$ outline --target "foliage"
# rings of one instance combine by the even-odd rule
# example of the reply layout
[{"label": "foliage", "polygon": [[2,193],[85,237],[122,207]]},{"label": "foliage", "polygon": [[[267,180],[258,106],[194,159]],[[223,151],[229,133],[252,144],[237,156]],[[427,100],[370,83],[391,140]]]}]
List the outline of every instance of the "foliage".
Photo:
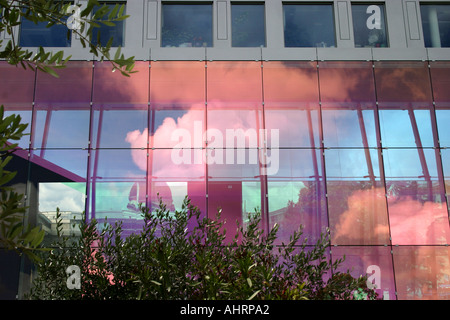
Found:
[{"label": "foliage", "polygon": [[14,191],[14,188],[8,185],[14,178],[17,173],[6,170],[7,165],[12,159],[12,154],[18,144],[11,142],[19,140],[24,134],[27,124],[21,124],[21,116],[13,114],[5,117],[3,104],[0,108],[0,245],[8,249],[27,254],[31,259],[38,259],[34,252],[41,243],[44,238],[45,232],[39,227],[25,227],[23,223],[26,207],[22,205],[24,196]]},{"label": "foliage", "polygon": [[[100,25],[113,26],[115,22],[122,21],[127,18],[124,5],[118,4],[111,8],[105,4],[101,5],[97,0],[88,0],[86,6],[78,5],[76,9],[70,2],[59,0],[17,0],[13,1],[5,0],[0,0],[0,32],[5,31],[12,38],[1,48],[0,59],[4,59],[14,66],[20,64],[25,68],[37,69],[53,75],[58,76],[54,69],[64,67],[70,56],[64,58],[64,51],[50,52],[41,47],[36,51],[22,48],[15,42],[14,31],[16,26],[20,25],[24,19],[37,23],[47,22],[47,27],[50,28],[56,25],[64,25],[68,27],[67,37],[71,37],[71,32],[75,33],[83,48],[88,48],[94,56],[111,61],[113,69],[119,70],[126,76],[134,72],[134,57],[125,58],[119,47],[113,56],[110,52],[113,39],[111,38],[105,47],[98,42],[92,41],[93,35]],[[80,11],[75,20],[73,13]],[[78,24],[75,29],[74,24]],[[3,45],[1,39],[0,45]]]},{"label": "foliage", "polygon": [[[77,240],[61,234],[61,222],[58,218],[58,239],[52,246],[52,252],[42,252],[42,262],[37,265],[37,275],[27,299],[86,299],[117,300],[154,299],[175,300],[218,299],[222,300],[245,299],[271,300],[282,299],[296,300],[305,299],[354,299],[362,296],[368,299],[376,299],[376,292],[367,288],[365,277],[354,279],[347,273],[339,273],[337,269],[342,260],[330,263],[325,255],[329,244],[328,235],[324,234],[314,247],[308,248],[305,240],[301,241],[302,233],[301,229],[293,234],[289,243],[278,246],[274,245],[278,228],[276,224],[266,235],[260,227],[261,215],[257,212],[249,215],[246,225],[238,225],[238,231],[231,243],[224,243],[226,233],[219,211],[215,219],[202,217],[199,210],[186,198],[181,209],[172,214],[161,201],[158,209],[153,213],[147,208],[141,207],[143,222],[141,231],[124,238],[121,222],[99,226],[95,220],[88,222],[85,218],[80,225],[81,235]],[[73,265],[80,267],[80,290],[68,289],[66,269]]]}]

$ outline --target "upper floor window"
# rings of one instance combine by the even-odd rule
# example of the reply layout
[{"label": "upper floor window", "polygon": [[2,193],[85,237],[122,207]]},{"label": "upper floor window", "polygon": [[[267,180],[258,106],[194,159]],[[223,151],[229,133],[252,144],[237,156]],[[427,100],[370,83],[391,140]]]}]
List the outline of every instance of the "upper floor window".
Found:
[{"label": "upper floor window", "polygon": [[388,47],[387,29],[385,19],[385,9],[383,4],[374,4],[352,4],[352,11],[355,47]]},{"label": "upper floor window", "polygon": [[232,35],[232,47],[261,47],[266,45],[265,30],[265,11],[264,4],[254,3],[231,3]]},{"label": "upper floor window", "polygon": [[211,47],[213,43],[212,12],[212,3],[190,3],[186,4],[174,3],[163,3],[162,10],[162,47]]},{"label": "upper floor window", "polygon": [[[111,47],[124,47],[124,36],[125,24],[123,20],[121,21],[114,21],[112,26],[99,23],[99,27],[94,28],[92,34],[92,38],[91,40],[93,44],[99,44],[102,46],[106,46],[108,42],[112,39]],[[94,15],[98,10],[104,6],[108,7],[108,12],[111,12],[115,6],[125,6],[125,3],[115,2],[105,2],[100,4],[100,6],[94,7],[92,14]],[[108,13],[103,15],[103,19],[108,20]]]},{"label": "upper floor window", "polygon": [[50,24],[46,21],[36,23],[30,20],[26,19],[22,19],[20,26],[19,41],[19,45],[23,47],[70,47],[71,45],[72,32],[68,29],[66,25],[60,24],[55,24],[50,27],[47,25]]},{"label": "upper floor window", "polygon": [[450,4],[422,4],[421,7],[422,24],[425,43],[425,47],[450,47]]},{"label": "upper floor window", "polygon": [[332,4],[283,4],[284,20],[284,38],[286,47],[335,47],[335,24]]}]

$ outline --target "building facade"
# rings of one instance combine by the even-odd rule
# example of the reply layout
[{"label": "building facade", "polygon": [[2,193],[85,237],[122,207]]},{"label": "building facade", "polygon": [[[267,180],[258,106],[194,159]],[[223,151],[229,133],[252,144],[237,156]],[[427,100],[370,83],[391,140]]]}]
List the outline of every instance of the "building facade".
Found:
[{"label": "building facade", "polygon": [[[52,236],[56,207],[64,212],[68,230],[86,212],[88,218],[122,220],[128,233],[140,228],[139,202],[153,208],[160,196],[172,211],[178,209],[186,194],[206,216],[213,217],[220,206],[229,227],[234,230],[234,220],[245,221],[247,212],[261,210],[266,230],[276,222],[280,225],[278,244],[286,240],[301,224],[311,246],[328,227],[331,235],[330,260],[346,257],[343,269],[351,268],[353,276],[367,274],[382,299],[450,299],[450,231],[447,195],[450,178],[450,132],[447,126],[450,116],[450,3],[443,1],[396,0],[355,2],[348,0],[322,1],[235,1],[225,0],[187,1],[131,0],[125,3],[130,19],[102,32],[113,37],[125,56],[135,56],[137,73],[128,78],[112,71],[110,63],[98,61],[73,38],[61,37],[68,29],[49,31],[38,26],[23,24],[15,32],[16,41],[27,47],[45,46],[49,50],[63,50],[73,57],[65,69],[59,70],[60,78],[17,68],[0,61],[0,98],[8,113],[19,113],[28,124],[29,135],[23,138],[15,155],[14,167],[19,173],[13,184],[25,194],[29,222],[41,224]],[[20,297],[29,284],[31,268],[9,253],[3,253],[0,282],[4,289],[3,299]]]}]

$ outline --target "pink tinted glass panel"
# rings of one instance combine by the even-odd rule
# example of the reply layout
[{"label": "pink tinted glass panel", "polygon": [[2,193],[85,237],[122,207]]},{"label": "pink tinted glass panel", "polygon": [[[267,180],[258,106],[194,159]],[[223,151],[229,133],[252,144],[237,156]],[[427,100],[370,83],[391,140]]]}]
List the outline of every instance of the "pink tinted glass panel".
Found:
[{"label": "pink tinted glass panel", "polygon": [[398,299],[403,300],[450,300],[450,247],[444,247],[423,246],[411,247],[405,247],[401,246],[393,248],[394,266],[396,283],[398,295]]},{"label": "pink tinted glass panel", "polygon": [[322,172],[322,163],[319,150],[313,149],[280,149],[273,162],[274,169],[279,169],[272,174],[267,176],[269,216],[269,226],[273,226],[276,222],[280,228],[278,233],[277,244],[288,241],[290,237],[302,224],[304,236],[308,238],[309,245],[317,240],[327,224],[327,217],[325,197],[325,187]]},{"label": "pink tinted glass panel", "polygon": [[238,61],[215,61],[207,63],[207,94],[208,106],[213,105],[221,105],[221,103],[226,103],[241,106],[243,104],[248,106],[261,105],[262,101],[262,78],[261,63],[246,61],[242,62]]},{"label": "pink tinted glass panel", "polygon": [[432,103],[432,99],[430,77],[427,62],[418,62],[385,61],[381,62],[375,62],[375,73],[377,97],[380,106],[385,106],[389,107],[398,106],[428,106]]},{"label": "pink tinted glass panel", "polygon": [[149,62],[137,61],[134,70],[139,72],[131,74],[130,77],[123,76],[119,71],[112,72],[112,65],[107,62],[96,62],[94,70],[93,99],[94,104],[97,103],[135,104],[148,104],[149,88]]},{"label": "pink tinted glass panel", "polygon": [[315,62],[286,61],[281,62],[273,61],[263,63],[264,91],[264,101],[266,106],[275,107],[281,107],[286,105],[291,106],[294,102],[303,106],[311,103],[316,106],[319,100],[319,94],[317,70],[317,66]]},{"label": "pink tinted glass panel", "polygon": [[434,100],[437,107],[450,107],[450,62],[440,61],[430,61],[430,68],[433,93]]},{"label": "pink tinted glass panel", "polygon": [[320,94],[322,105],[326,106],[330,105],[335,106],[350,106],[373,105],[375,101],[375,92],[372,63],[370,62],[342,62],[335,61],[331,62],[319,62]]},{"label": "pink tinted glass panel", "polygon": [[205,99],[205,62],[193,61],[157,61],[151,63],[150,76],[151,76],[150,85],[150,100],[152,105],[157,104],[169,105],[188,104],[193,104],[204,103]]},{"label": "pink tinted glass panel", "polygon": [[332,247],[332,256],[334,261],[341,259],[345,256],[344,262],[340,264],[338,270],[342,272],[347,272],[348,269],[354,278],[367,275],[368,277],[368,282],[371,287],[375,287],[375,290],[378,295],[378,299],[387,300],[396,300],[395,289],[391,250],[391,247],[356,247],[340,247]]},{"label": "pink tinted glass panel", "polygon": [[372,245],[389,244],[389,229],[384,184],[380,178],[379,153],[376,149],[333,149],[325,151],[325,158],[327,177],[327,185],[329,216],[332,243],[342,245]]},{"label": "pink tinted glass panel", "polygon": [[34,96],[35,72],[29,69],[25,70],[20,66],[13,66],[4,61],[0,61],[0,104],[11,107],[18,105],[28,105],[33,102]]},{"label": "pink tinted glass panel", "polygon": [[59,76],[59,79],[47,73],[39,72],[37,73],[36,96],[35,100],[37,104],[48,106],[63,106],[68,104],[75,107],[83,107],[91,102],[92,78],[92,62],[69,61],[64,69],[55,69]]}]

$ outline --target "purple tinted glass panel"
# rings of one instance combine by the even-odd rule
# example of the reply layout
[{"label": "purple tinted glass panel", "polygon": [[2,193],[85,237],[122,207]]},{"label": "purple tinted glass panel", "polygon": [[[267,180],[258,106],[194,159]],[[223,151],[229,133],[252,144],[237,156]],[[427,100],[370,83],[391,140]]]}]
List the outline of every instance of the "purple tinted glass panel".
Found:
[{"label": "purple tinted glass panel", "polygon": [[381,155],[377,149],[333,149],[325,151],[325,158],[327,177],[327,188],[329,215],[332,244],[349,245],[364,245],[389,244],[389,229],[384,185],[380,176],[380,167],[379,160]]},{"label": "purple tinted glass panel", "polygon": [[264,91],[264,98],[265,106],[272,107],[303,107],[307,106],[311,103],[314,108],[319,103],[319,94],[317,70],[317,64],[314,62],[288,61],[279,62],[277,61],[268,61],[263,63]]},{"label": "purple tinted glass panel", "polygon": [[25,70],[20,66],[13,66],[4,61],[0,61],[0,103],[11,108],[15,106],[29,106],[33,102],[34,96],[35,72],[29,69]]},{"label": "purple tinted glass panel", "polygon": [[28,107],[24,105],[25,106],[19,107],[21,106],[12,107],[11,108],[9,104],[4,106],[5,110],[4,117],[7,117],[13,114],[21,116],[21,123],[28,124],[27,128],[23,132],[24,134],[20,140],[12,140],[8,142],[12,143],[18,143],[18,148],[27,149],[29,148],[30,144],[32,115],[32,108],[31,103]]},{"label": "purple tinted glass panel", "polygon": [[304,108],[297,107],[287,108],[282,107],[278,108],[265,108],[265,116],[264,121],[267,132],[267,147],[304,147],[313,148],[320,147],[320,131],[319,112],[318,107]]},{"label": "purple tinted glass panel", "polygon": [[205,88],[205,63],[197,61],[156,61],[151,63],[150,99],[152,106],[156,105],[169,107],[175,105],[190,105],[200,103],[204,105],[206,89]]},{"label": "purple tinted glass panel", "polygon": [[450,107],[450,90],[447,89],[450,87],[450,62],[444,61],[430,61],[430,67],[431,79],[432,83],[433,97],[437,107]]},{"label": "purple tinted glass panel", "polygon": [[322,105],[327,106],[336,106],[340,107],[345,106],[372,106],[375,101],[375,91],[372,64],[371,62],[343,62],[332,61],[328,62],[319,62],[320,94]]},{"label": "purple tinted glass panel", "polygon": [[92,78],[92,62],[68,61],[65,68],[56,70],[59,76],[58,78],[46,73],[40,72],[37,73],[36,91],[35,103],[39,105],[47,107],[60,107],[68,105],[74,108],[78,107],[82,108],[86,108],[89,104],[91,100]]},{"label": "purple tinted glass panel", "polygon": [[[394,279],[391,249],[390,247],[344,247],[338,246],[340,247],[332,247],[332,253],[333,261],[341,259],[345,256],[344,262],[339,266],[338,271],[343,272],[350,270],[351,275],[356,278],[367,275],[368,277],[367,282],[368,286],[375,288],[375,290],[378,295],[378,299],[387,300],[396,300],[396,289]],[[396,264],[394,268],[398,268]]]},{"label": "purple tinted glass panel", "polygon": [[322,116],[324,143],[324,147],[353,147],[370,148],[378,146],[377,141],[376,123],[375,116],[376,118],[375,110],[371,108],[363,109],[358,107],[356,108],[344,108],[336,109],[322,108]]},{"label": "purple tinted glass panel", "polygon": [[276,157],[274,157],[274,163],[277,162],[278,170],[272,175],[267,175],[268,195],[269,221],[269,227],[276,223],[280,226],[277,243],[286,242],[293,233],[302,225],[304,234],[309,240],[311,244],[319,238],[321,233],[327,225],[327,217],[325,195],[325,188],[322,173],[322,163],[319,150],[311,149],[280,149]]},{"label": "purple tinted glass panel", "polygon": [[262,103],[262,78],[261,63],[254,61],[216,61],[212,62],[208,62],[207,73],[207,92],[208,106],[216,104],[220,106],[225,102],[229,108],[233,105],[240,107],[260,106]]},{"label": "purple tinted glass panel", "polygon": [[394,265],[397,293],[400,300],[450,300],[450,280],[448,275],[450,274],[450,248],[446,247],[420,246],[408,247],[399,246],[393,248]]},{"label": "purple tinted glass panel", "polygon": [[147,105],[149,98],[149,62],[137,61],[134,68],[135,73],[128,77],[123,76],[119,71],[113,72],[111,63],[105,62],[96,62],[94,70],[93,97],[92,99],[95,104],[105,103],[126,105],[141,104]]},{"label": "purple tinted glass panel", "polygon": [[432,149],[388,149],[383,151],[390,224],[393,244],[408,245],[447,244],[450,239],[448,216],[440,162],[439,151]]},{"label": "purple tinted glass panel", "polygon": [[429,70],[427,62],[403,61],[375,61],[375,74],[377,99],[380,106],[393,107],[398,106],[402,107],[415,106],[429,106],[432,102],[432,97]]},{"label": "purple tinted glass panel", "polygon": [[112,105],[93,105],[92,134],[91,139],[92,147],[97,148],[146,148],[148,139],[148,109],[146,105],[131,105],[127,107],[121,106]]},{"label": "purple tinted glass panel", "polygon": [[420,109],[406,108],[404,109],[387,109],[379,110],[380,128],[381,136],[383,147],[411,147],[416,148],[429,147],[433,147],[437,146],[437,141],[433,127],[432,109]]},{"label": "purple tinted glass panel", "polygon": [[89,137],[89,132],[90,110],[87,108],[78,108],[76,109],[64,107],[60,108],[56,107],[35,106],[33,122],[34,121],[32,141],[32,147],[37,148],[84,148],[88,147]]}]

